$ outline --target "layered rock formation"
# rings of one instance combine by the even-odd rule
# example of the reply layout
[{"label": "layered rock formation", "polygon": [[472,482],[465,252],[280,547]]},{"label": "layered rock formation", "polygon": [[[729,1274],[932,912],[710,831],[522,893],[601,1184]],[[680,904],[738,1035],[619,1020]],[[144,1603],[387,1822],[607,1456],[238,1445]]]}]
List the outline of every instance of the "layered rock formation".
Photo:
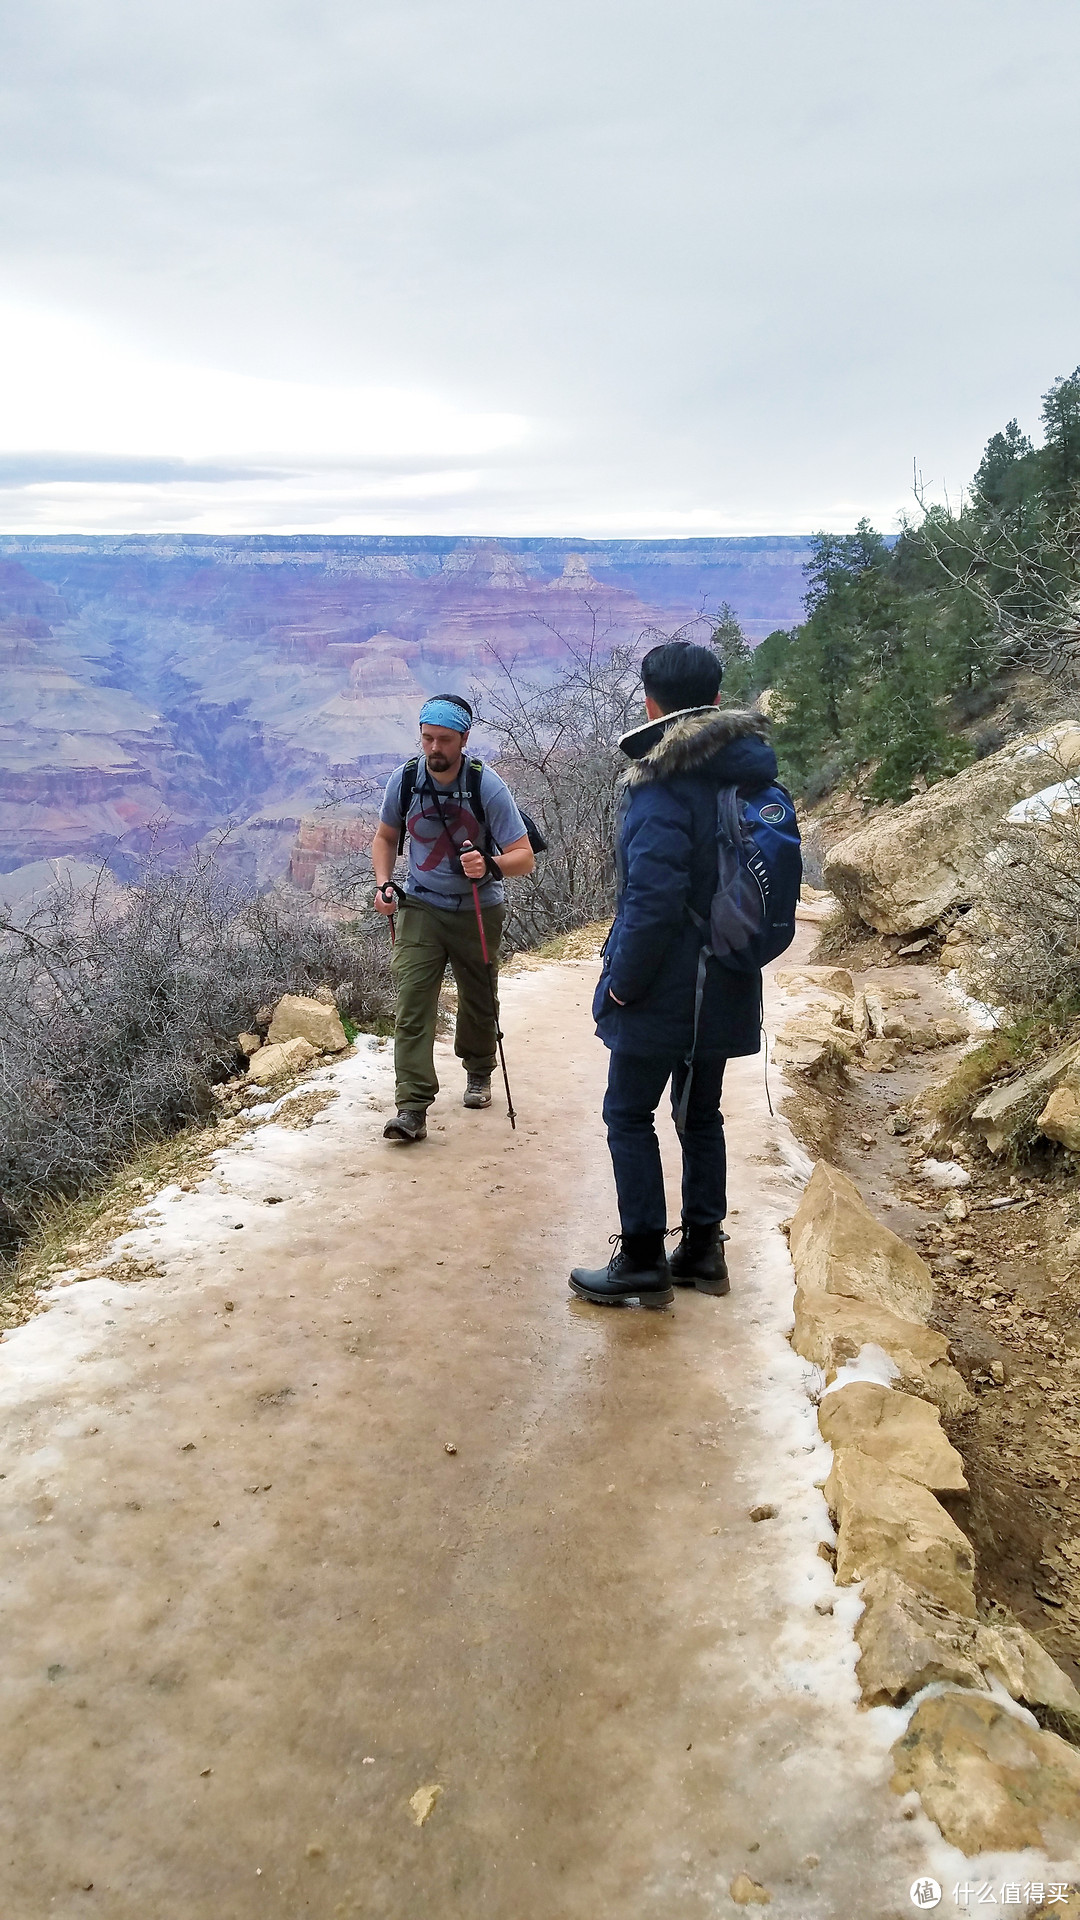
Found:
[{"label": "layered rock formation", "polygon": [[806,542],[797,539],[610,542],[364,537],[25,537],[0,539],[0,874],[58,855],[109,860],[125,878],[152,837],[167,850],[191,844],[227,821],[237,823],[226,850],[238,873],[258,885],[285,869],[293,831],[272,823],[299,820],[323,799],[328,776],[381,774],[411,750],[417,708],[426,692],[490,679],[500,659],[540,682],[566,658],[566,646],[633,641],[648,627],[677,627],[706,603],[732,602],[754,636],[799,617]]}]

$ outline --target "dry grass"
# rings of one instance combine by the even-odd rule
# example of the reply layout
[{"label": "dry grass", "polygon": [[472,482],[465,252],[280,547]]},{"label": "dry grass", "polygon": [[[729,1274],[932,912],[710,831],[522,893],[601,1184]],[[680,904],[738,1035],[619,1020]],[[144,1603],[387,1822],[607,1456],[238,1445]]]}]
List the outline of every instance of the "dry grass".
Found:
[{"label": "dry grass", "polygon": [[[945,1137],[968,1126],[974,1109],[990,1090],[1040,1066],[1049,1055],[1080,1038],[1080,1020],[1063,1027],[1044,1016],[1032,1015],[997,1031],[963,1057],[945,1083],[927,1090],[921,1104],[934,1121],[939,1136]],[[1015,1166],[1028,1157],[1038,1142],[1045,1148],[1048,1143],[1037,1133],[1036,1120],[1046,1102],[1047,1090],[1044,1085],[1019,1104],[1009,1116],[1008,1138],[999,1155],[1003,1165]]]},{"label": "dry grass", "polygon": [[966,1125],[974,1108],[996,1081],[1015,1069],[1020,1059],[1022,1042],[1016,1028],[1001,1028],[964,1055],[947,1080],[937,1086],[930,1086],[922,1100],[942,1131],[951,1131]]},{"label": "dry grass", "polygon": [[500,970],[507,973],[520,970],[531,970],[552,962],[579,961],[597,959],[610,927],[610,920],[591,922],[555,935],[534,948],[517,951]]},{"label": "dry grass", "polygon": [[293,1130],[305,1130],[338,1096],[335,1090],[327,1089],[312,1089],[287,1100],[274,1115],[255,1119],[252,1123],[253,1127],[272,1124]]},{"label": "dry grass", "polygon": [[[214,1127],[190,1126],[167,1139],[147,1143],[98,1190],[78,1198],[50,1197],[42,1201],[36,1222],[0,1285],[0,1330],[22,1324],[37,1309],[38,1289],[64,1270],[75,1269],[84,1273],[99,1270],[112,1243],[133,1225],[132,1213],[163,1186],[186,1179],[194,1183],[210,1170],[214,1154],[242,1128],[237,1122],[227,1121]],[[125,1277],[112,1265],[110,1275]]]}]

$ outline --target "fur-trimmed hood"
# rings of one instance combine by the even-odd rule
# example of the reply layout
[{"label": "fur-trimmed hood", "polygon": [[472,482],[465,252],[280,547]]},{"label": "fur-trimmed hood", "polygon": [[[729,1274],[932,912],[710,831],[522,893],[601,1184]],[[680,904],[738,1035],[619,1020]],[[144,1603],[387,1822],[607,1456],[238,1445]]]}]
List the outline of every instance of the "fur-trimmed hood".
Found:
[{"label": "fur-trimmed hood", "polygon": [[684,774],[705,773],[715,779],[736,784],[765,785],[776,778],[776,758],[768,739],[769,723],[764,715],[750,711],[726,710],[712,706],[679,711],[641,725],[622,737],[619,747],[633,762],[624,775],[624,784],[631,789]]}]

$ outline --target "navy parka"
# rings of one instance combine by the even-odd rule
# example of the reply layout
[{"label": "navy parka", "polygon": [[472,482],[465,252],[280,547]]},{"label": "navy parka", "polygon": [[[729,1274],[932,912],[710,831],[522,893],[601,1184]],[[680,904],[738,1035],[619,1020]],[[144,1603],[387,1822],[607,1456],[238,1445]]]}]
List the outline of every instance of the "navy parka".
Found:
[{"label": "navy parka", "polygon": [[[706,923],[717,882],[716,823],[718,785],[733,784],[748,794],[777,779],[777,763],[762,715],[709,707],[670,715],[634,730],[619,743],[633,762],[627,774],[618,843],[619,899],[593,1004],[597,1034],[610,1049],[650,1055],[683,1056],[691,1046],[696,974],[703,935],[686,912],[688,904]],[[760,1048],[760,973],[740,974],[709,959],[697,1049],[732,1056],[755,1054]]]}]

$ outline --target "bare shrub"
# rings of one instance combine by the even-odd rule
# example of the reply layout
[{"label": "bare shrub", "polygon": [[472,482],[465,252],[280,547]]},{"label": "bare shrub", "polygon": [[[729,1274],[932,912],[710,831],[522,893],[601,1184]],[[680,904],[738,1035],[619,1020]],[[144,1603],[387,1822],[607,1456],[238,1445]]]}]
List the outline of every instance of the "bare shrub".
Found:
[{"label": "bare shrub", "polygon": [[346,929],[322,917],[306,897],[287,891],[247,898],[223,878],[212,855],[170,873],[150,865],[141,885],[120,896],[61,883],[20,923],[0,916],[0,1220],[9,1243],[28,1231],[45,1196],[73,1196],[90,1189],[140,1144],[212,1111],[209,1086],[233,1073],[240,1062],[235,1035],[251,1026],[260,1007],[286,991],[305,992],[324,982],[335,989],[340,1009],[358,1024],[385,1016],[391,1004],[384,942],[362,922]]},{"label": "bare shrub", "polygon": [[566,663],[553,680],[540,684],[523,677],[493,649],[495,680],[476,695],[483,723],[498,745],[494,765],[521,805],[538,820],[548,844],[533,873],[510,883],[505,941],[509,948],[531,947],[571,929],[602,919],[613,911],[615,891],[615,848],[620,776],[626,764],[616,742],[640,716],[640,642],[612,644],[594,619],[592,638],[579,646],[566,641]]},{"label": "bare shrub", "polygon": [[1014,1009],[1053,1010],[1065,1018],[1080,1008],[1080,781],[1068,778],[1063,768],[1061,784],[1026,803],[1026,819],[1009,823],[992,856],[991,872],[980,913],[992,935],[978,967],[978,988],[987,999]]}]

